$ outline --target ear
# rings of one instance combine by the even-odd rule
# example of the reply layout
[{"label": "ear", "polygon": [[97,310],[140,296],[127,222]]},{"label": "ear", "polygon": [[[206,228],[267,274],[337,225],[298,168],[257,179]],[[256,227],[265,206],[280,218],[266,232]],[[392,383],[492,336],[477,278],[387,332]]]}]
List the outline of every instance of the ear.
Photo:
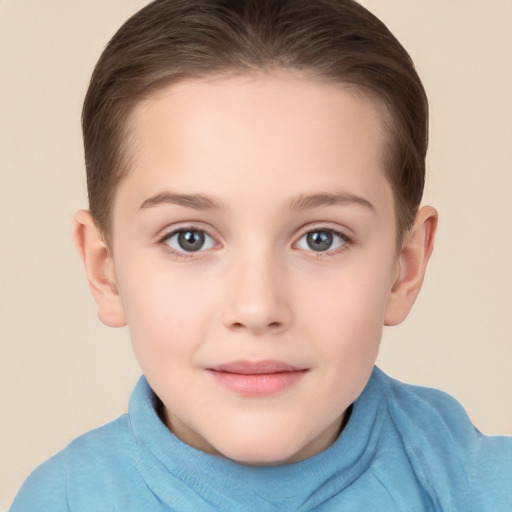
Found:
[{"label": "ear", "polygon": [[121,327],[126,325],[126,320],[117,287],[113,258],[107,245],[104,241],[90,213],[82,210],[76,213],[74,220],[74,242],[83,262],[91,290],[98,307],[98,316],[101,322],[112,327]]},{"label": "ear", "polygon": [[384,325],[396,325],[402,322],[408,315],[422,286],[427,264],[433,249],[438,217],[437,211],[433,207],[425,206],[418,211],[414,225],[405,235],[397,264],[397,277],[390,294],[385,312]]}]

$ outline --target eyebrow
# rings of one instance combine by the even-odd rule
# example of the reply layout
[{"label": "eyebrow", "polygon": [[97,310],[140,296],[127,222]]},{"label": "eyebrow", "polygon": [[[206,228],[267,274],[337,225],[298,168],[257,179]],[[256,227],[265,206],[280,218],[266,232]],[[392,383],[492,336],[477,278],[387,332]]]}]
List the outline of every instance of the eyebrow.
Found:
[{"label": "eyebrow", "polygon": [[225,209],[224,203],[202,194],[180,194],[169,192],[164,192],[155,195],[143,201],[140,207],[142,210],[165,204],[174,204],[198,210],[216,210]]},{"label": "eyebrow", "polygon": [[328,206],[333,205],[349,205],[353,204],[360,205],[370,210],[375,213],[375,209],[372,203],[360,196],[350,193],[317,193],[315,194],[298,196],[297,198],[293,199],[290,206],[292,210],[299,211]]},{"label": "eyebrow", "polygon": [[[140,207],[142,210],[165,204],[175,204],[181,206],[198,210],[219,210],[226,209],[225,205],[220,201],[202,194],[181,194],[169,192],[162,192],[144,200]],[[358,204],[375,212],[374,206],[366,199],[360,196],[350,193],[317,193],[308,195],[301,195],[293,199],[290,204],[290,209],[296,211],[300,211],[333,205],[345,205]]]}]

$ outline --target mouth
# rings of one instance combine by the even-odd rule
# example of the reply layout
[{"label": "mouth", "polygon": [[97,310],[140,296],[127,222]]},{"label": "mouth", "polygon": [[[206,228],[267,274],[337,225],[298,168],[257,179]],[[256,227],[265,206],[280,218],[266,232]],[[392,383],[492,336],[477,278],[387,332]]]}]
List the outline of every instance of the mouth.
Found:
[{"label": "mouth", "polygon": [[254,397],[261,397],[273,395],[283,391],[298,383],[309,369],[301,368],[278,361],[269,360],[256,362],[248,361],[236,361],[207,368],[207,370],[219,385],[241,396]]}]

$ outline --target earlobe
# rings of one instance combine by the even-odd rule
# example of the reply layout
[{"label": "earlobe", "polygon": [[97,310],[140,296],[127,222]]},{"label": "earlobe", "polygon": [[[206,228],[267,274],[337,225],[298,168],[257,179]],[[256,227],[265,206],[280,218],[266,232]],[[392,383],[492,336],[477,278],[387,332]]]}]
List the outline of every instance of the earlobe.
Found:
[{"label": "earlobe", "polygon": [[410,311],[418,295],[422,285],[428,261],[433,250],[435,234],[437,226],[438,214],[434,208],[425,206],[418,211],[414,225],[405,236],[397,264],[397,278],[392,287],[386,308],[384,320],[384,325],[397,325],[405,319]]},{"label": "earlobe", "polygon": [[127,324],[117,287],[114,264],[110,250],[104,241],[89,211],[82,210],[76,213],[74,220],[74,242],[84,264],[91,291],[98,307],[98,316],[101,322],[112,327],[121,327]]}]

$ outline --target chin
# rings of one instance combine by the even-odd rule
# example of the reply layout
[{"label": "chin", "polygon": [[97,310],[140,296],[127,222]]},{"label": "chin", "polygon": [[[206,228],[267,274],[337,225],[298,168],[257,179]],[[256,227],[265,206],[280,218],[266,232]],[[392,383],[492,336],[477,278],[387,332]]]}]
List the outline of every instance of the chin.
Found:
[{"label": "chin", "polygon": [[304,459],[308,457],[307,453],[303,446],[288,446],[279,439],[274,438],[270,443],[268,440],[247,440],[238,446],[230,446],[225,450],[219,450],[219,454],[237,463],[249,466],[275,466],[293,463]]},{"label": "chin", "polygon": [[330,446],[338,436],[341,419],[337,419],[329,425],[302,425],[302,429],[297,428],[296,423],[269,421],[259,415],[249,421],[245,418],[235,424],[220,425],[207,440],[211,453],[215,453],[240,464],[251,466],[275,466],[295,463],[309,458],[321,452]]},{"label": "chin", "polygon": [[276,466],[288,464],[293,462],[297,462],[293,456],[289,457],[283,457],[278,455],[272,454],[263,454],[259,453],[257,454],[245,454],[239,457],[229,457],[230,459],[237,463],[248,466],[262,467],[269,466]]}]

